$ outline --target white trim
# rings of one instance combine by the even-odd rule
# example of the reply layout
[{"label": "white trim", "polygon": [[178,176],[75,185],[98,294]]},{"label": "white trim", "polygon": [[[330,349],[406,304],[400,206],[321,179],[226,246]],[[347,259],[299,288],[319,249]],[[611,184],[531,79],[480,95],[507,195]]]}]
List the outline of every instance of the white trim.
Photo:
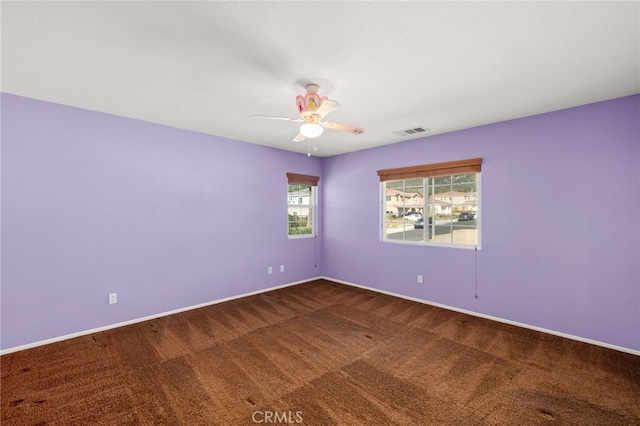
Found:
[{"label": "white trim", "polygon": [[296,235],[288,235],[288,239],[292,239],[291,240],[295,239],[314,238],[317,236],[314,234],[298,234]]},{"label": "white trim", "polygon": [[158,318],[233,300],[292,286],[321,279],[368,290],[408,300],[491,320],[574,340],[640,356],[640,350],[636,350],[580,337],[547,329],[479,313],[417,298],[357,284],[325,276],[318,276],[312,278],[259,290],[187,307],[123,322],[53,338],[11,348],[0,350],[0,356],[3,355],[44,345],[100,332]]},{"label": "white trim", "polygon": [[140,318],[130,320],[105,326],[83,331],[61,336],[23,345],[2,350],[0,350],[0,355],[3,355],[44,345],[105,331],[116,328],[154,319],[216,304],[271,291],[312,281],[320,279],[323,277],[316,277],[308,279],[272,287],[225,298],[173,310]]},{"label": "white trim", "polygon": [[640,356],[640,350],[636,350],[589,339],[539,327],[501,318],[475,312],[417,298],[387,291],[332,278],[323,276],[320,278],[339,283],[372,291],[404,299],[441,308],[450,310],[478,317],[512,325],[541,332],[577,341],[607,348]]},{"label": "white trim", "polygon": [[[466,229],[477,229],[477,235],[476,244],[463,244],[451,242],[436,242],[428,238],[429,230],[431,227],[423,229],[423,240],[419,241],[401,240],[388,239],[389,231],[386,227],[387,221],[387,188],[386,184],[390,182],[403,182],[402,193],[405,189],[404,182],[412,179],[402,179],[380,182],[380,201],[381,205],[380,212],[380,241],[384,243],[401,244],[425,247],[442,247],[458,249],[471,249],[477,251],[481,251],[481,242],[482,226],[481,222],[482,212],[481,214],[482,172],[475,172],[476,178],[476,208],[475,212],[476,222],[476,227]],[[423,196],[423,202],[422,206],[424,218],[428,218],[430,206],[429,196]],[[446,221],[443,220],[439,221],[433,220],[434,231],[435,233],[435,226],[444,222],[452,225],[453,215],[450,220]],[[424,192],[428,193],[429,188],[428,183],[429,178],[422,178]],[[406,222],[405,225],[401,230],[395,232],[402,232],[406,231]],[[449,183],[450,191],[453,191],[453,184]],[[444,177],[452,175],[433,176],[436,177]],[[450,204],[450,207],[457,205],[462,204]],[[431,197],[435,199],[435,192]],[[473,174],[471,173],[462,173],[465,174]]]},{"label": "white trim", "polygon": [[[288,234],[289,230],[289,222],[287,216],[287,231],[288,239],[292,239],[315,238],[317,235],[317,227],[316,225],[318,208],[317,210],[318,203],[317,186],[311,185],[307,185],[310,189],[309,204],[293,204],[289,203],[289,196],[291,193],[287,192],[288,195],[287,200],[287,209],[293,206],[295,207],[299,206],[308,208],[310,214],[312,218],[311,224],[312,224],[311,228],[312,230],[311,234],[294,234],[292,235]],[[287,184],[288,189],[292,184]],[[292,197],[295,198],[300,198],[298,197]]]},{"label": "white trim", "polygon": [[393,244],[412,245],[422,247],[434,247],[451,248],[467,250],[473,250],[477,249],[479,252],[481,247],[472,245],[465,245],[452,243],[432,242],[417,241],[397,240],[385,239],[381,241],[384,243]]}]

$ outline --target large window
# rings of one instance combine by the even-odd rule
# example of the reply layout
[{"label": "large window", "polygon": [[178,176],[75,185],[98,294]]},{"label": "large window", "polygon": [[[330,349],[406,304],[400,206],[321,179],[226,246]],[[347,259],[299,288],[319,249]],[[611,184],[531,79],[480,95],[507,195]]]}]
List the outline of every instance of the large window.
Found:
[{"label": "large window", "polygon": [[472,159],[452,162],[378,171],[381,180],[382,194],[382,239],[386,241],[471,247],[480,247],[480,175],[481,159]]},{"label": "large window", "polygon": [[288,204],[288,235],[290,238],[307,237],[311,237],[315,236],[316,221],[315,194],[317,185],[319,178],[314,176],[310,176],[291,173],[287,173],[288,181],[288,190],[287,194]]}]

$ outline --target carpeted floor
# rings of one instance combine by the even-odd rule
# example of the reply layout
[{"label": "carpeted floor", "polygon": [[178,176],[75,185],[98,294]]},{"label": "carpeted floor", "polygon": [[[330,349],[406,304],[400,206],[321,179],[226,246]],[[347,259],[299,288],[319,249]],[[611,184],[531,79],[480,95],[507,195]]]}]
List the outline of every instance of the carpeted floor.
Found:
[{"label": "carpeted floor", "polygon": [[640,425],[640,357],[323,280],[308,283],[1,356],[1,426],[22,425],[241,425],[264,424],[351,425]]}]

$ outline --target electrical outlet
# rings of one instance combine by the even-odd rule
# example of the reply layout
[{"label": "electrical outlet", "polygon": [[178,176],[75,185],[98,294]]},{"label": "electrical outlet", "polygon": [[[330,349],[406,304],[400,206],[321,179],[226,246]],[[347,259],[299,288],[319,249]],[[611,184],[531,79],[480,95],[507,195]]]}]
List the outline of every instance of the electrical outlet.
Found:
[{"label": "electrical outlet", "polygon": [[272,274],[273,273],[273,269],[270,265],[268,268],[268,274]]},{"label": "electrical outlet", "polygon": [[116,304],[117,302],[117,293],[110,293],[109,296],[109,304]]},{"label": "electrical outlet", "polygon": [[417,278],[417,282],[421,284],[423,283],[423,275],[418,275]]},{"label": "electrical outlet", "polygon": [[280,271],[281,273],[284,272],[285,268],[284,265],[280,265]]}]

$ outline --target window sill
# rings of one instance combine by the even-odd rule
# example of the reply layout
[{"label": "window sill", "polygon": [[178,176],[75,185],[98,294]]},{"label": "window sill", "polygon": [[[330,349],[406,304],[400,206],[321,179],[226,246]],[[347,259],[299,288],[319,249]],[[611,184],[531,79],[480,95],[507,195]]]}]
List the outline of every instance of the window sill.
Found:
[{"label": "window sill", "polygon": [[294,239],[292,240],[299,239],[314,238],[317,236],[314,234],[303,234],[301,235],[288,235],[288,239]]},{"label": "window sill", "polygon": [[406,241],[400,241],[384,239],[381,239],[381,243],[385,243],[403,245],[423,247],[434,247],[451,248],[460,249],[473,250],[477,249],[478,251],[482,250],[480,246],[465,245],[461,244],[442,243],[432,242],[430,243]]}]

